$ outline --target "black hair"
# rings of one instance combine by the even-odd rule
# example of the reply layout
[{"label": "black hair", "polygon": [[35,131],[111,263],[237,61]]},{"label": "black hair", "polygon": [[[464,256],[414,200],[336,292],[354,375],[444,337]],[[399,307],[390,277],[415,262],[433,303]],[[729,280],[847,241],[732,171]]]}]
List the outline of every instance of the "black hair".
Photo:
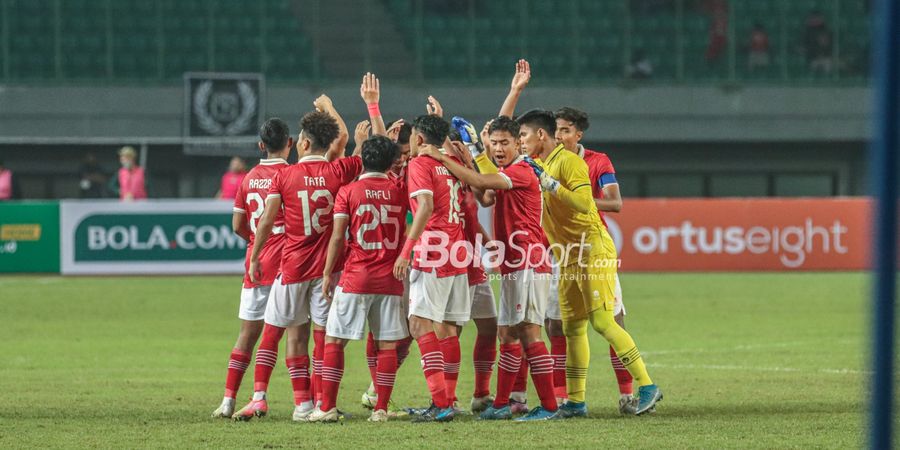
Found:
[{"label": "black hair", "polygon": [[286,122],[279,118],[275,117],[268,119],[260,126],[258,134],[260,139],[264,144],[268,152],[275,152],[283,150],[287,144],[290,137],[290,133],[289,128]]},{"label": "black hair", "polygon": [[301,118],[300,125],[300,129],[312,143],[313,150],[327,150],[331,144],[338,136],[339,132],[339,128],[335,119],[326,112],[317,111],[308,113]]},{"label": "black hair", "polygon": [[508,116],[503,115],[496,118],[492,121],[488,129],[488,135],[489,135],[496,131],[507,131],[512,137],[517,138],[519,137],[520,129],[519,123]]},{"label": "black hair", "polygon": [[577,109],[569,107],[563,107],[555,112],[555,117],[558,119],[562,119],[570,122],[580,131],[586,131],[589,127],[589,122],[587,113]]},{"label": "black hair", "polygon": [[556,127],[555,117],[553,113],[546,110],[534,109],[524,113],[517,118],[517,121],[521,127],[525,125],[532,127],[545,130],[551,136],[555,135]]},{"label": "black hair", "polygon": [[412,125],[408,123],[403,123],[400,128],[400,131],[398,135],[398,139],[397,143],[403,145],[409,144],[409,142],[412,130]]},{"label": "black hair", "polygon": [[362,148],[361,157],[365,171],[376,172],[386,172],[400,156],[400,150],[398,145],[385,136],[375,135],[365,140],[362,144]]},{"label": "black hair", "polygon": [[448,137],[450,126],[447,121],[435,115],[422,115],[415,119],[412,127],[424,136],[425,143],[430,145],[441,146]]},{"label": "black hair", "polygon": [[451,141],[462,141],[462,137],[460,132],[455,128],[451,128],[448,133],[448,139]]}]

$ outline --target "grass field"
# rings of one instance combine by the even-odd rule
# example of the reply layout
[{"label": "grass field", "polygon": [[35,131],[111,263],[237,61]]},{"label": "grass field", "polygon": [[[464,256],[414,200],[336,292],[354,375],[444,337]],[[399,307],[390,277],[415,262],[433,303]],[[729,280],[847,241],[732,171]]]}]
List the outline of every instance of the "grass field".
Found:
[{"label": "grass field", "polygon": [[[643,417],[619,417],[615,405],[617,392],[605,345],[597,334],[592,336],[593,355],[588,387],[589,419],[526,424],[477,422],[468,417],[449,424],[369,423],[357,399],[368,382],[363,343],[350,343],[339,405],[356,416],[340,425],[291,423],[292,397],[283,361],[278,363],[270,390],[270,416],[244,424],[208,418],[221,399],[228,354],[236,336],[239,277],[119,278],[0,277],[0,342],[0,390],[5,406],[0,412],[0,447],[187,447],[450,448],[605,447],[714,448],[857,447],[863,444],[866,317],[866,280],[863,274],[822,274],[623,274],[622,279],[629,316],[627,323],[665,397],[656,414]],[[394,398],[401,405],[425,406],[427,394],[416,347],[398,375]],[[473,328],[463,333],[463,365],[459,388],[461,399],[472,390],[471,355]],[[252,388],[252,367],[239,394],[241,404]]]}]

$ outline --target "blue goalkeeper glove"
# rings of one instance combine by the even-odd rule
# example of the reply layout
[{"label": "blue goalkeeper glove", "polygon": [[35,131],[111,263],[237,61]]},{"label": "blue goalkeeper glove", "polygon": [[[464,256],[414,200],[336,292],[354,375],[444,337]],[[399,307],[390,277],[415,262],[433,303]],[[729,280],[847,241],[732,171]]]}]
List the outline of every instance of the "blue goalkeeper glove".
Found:
[{"label": "blue goalkeeper glove", "polygon": [[483,144],[479,141],[477,132],[474,126],[462,117],[454,116],[451,121],[452,125],[461,135],[462,142],[466,144],[472,156],[475,157],[482,153],[484,150]]},{"label": "blue goalkeeper glove", "polygon": [[545,172],[543,168],[538,165],[530,156],[524,156],[523,159],[532,169],[538,178],[542,189],[545,192],[549,192],[555,194],[558,190],[560,186],[560,182]]}]

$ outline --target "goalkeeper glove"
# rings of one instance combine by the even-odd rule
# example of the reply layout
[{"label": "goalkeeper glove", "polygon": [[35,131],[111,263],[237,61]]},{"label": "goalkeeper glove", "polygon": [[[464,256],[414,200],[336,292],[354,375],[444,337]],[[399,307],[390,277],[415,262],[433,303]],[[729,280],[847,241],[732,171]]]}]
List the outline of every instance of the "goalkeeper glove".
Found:
[{"label": "goalkeeper glove", "polygon": [[462,142],[466,144],[473,158],[476,157],[484,151],[483,144],[479,141],[477,132],[474,126],[462,117],[454,116],[451,122],[454,128],[461,134]]},{"label": "goalkeeper glove", "polygon": [[529,156],[524,156],[523,159],[532,169],[538,178],[541,186],[542,191],[555,194],[560,187],[560,182],[547,173]]}]

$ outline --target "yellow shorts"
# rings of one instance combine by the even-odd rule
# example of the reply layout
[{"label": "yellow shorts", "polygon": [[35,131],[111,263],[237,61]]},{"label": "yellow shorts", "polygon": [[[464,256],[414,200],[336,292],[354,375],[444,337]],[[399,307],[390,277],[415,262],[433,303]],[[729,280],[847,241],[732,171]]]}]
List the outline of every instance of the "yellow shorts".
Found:
[{"label": "yellow shorts", "polygon": [[615,308],[616,273],[618,261],[614,245],[611,238],[606,234],[606,239],[602,239],[592,247],[590,252],[570,264],[560,267],[558,290],[561,318],[565,321],[588,319],[591,312],[600,309],[613,312]]}]

